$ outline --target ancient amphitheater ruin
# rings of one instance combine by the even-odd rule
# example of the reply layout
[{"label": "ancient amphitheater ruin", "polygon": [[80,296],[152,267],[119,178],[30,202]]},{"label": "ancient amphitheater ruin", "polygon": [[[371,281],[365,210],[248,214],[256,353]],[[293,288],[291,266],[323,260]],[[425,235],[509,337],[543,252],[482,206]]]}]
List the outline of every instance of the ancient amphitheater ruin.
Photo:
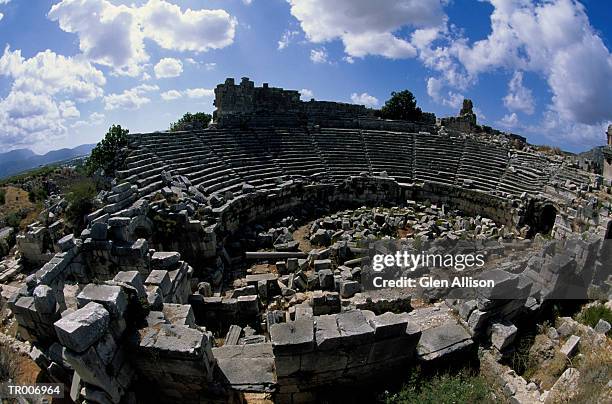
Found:
[{"label": "ancient amphitheater ruin", "polygon": [[[611,236],[610,213],[597,196],[612,185],[604,178],[579,170],[563,157],[541,153],[519,137],[479,127],[468,100],[459,116],[440,119],[427,113],[422,122],[384,121],[364,106],[318,101],[301,102],[299,92],[256,85],[245,77],[238,85],[231,78],[216,88],[214,124],[204,130],[131,134],[125,160],[111,190],[101,196],[102,206],[87,217],[88,228],[80,234],[57,235],[50,228],[35,224],[17,240],[23,258],[41,266],[9,300],[23,339],[33,344],[30,356],[56,381],[67,384],[71,399],[100,403],[139,402],[243,402],[252,393],[266,393],[278,403],[312,402],[333,390],[387,380],[413,365],[434,367],[458,359],[500,360],[523,324],[536,321],[552,297],[559,298],[571,284],[573,298],[610,297],[611,285],[608,240]],[[366,289],[364,281],[372,271],[367,245],[393,239],[405,242],[442,239],[475,242],[487,255],[501,257],[492,272],[498,284],[469,298],[425,295],[421,289]],[[499,365],[500,378],[516,378],[508,396],[519,402],[540,402],[544,392],[526,385]],[[497,288],[509,288],[519,294],[502,299],[492,296]],[[521,258],[502,259],[521,250]],[[53,245],[53,254],[41,246],[45,243]]]}]

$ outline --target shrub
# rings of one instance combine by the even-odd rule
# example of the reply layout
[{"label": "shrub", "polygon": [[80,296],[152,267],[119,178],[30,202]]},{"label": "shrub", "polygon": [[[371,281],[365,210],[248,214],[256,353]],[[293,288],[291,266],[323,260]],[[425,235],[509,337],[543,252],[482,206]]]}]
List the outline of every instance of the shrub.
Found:
[{"label": "shrub", "polygon": [[68,204],[66,211],[66,218],[72,227],[77,231],[82,229],[84,225],[84,216],[92,211],[94,206],[93,201],[97,193],[95,185],[91,179],[86,179],[73,185],[67,194],[66,197]]},{"label": "shrub", "polygon": [[188,112],[183,115],[177,122],[171,123],[170,127],[170,131],[192,130],[197,129],[201,129],[206,128],[212,119],[212,116],[203,112],[199,112],[194,114]]},{"label": "shrub", "polygon": [[90,175],[101,169],[108,176],[112,176],[121,163],[122,158],[120,151],[128,145],[128,136],[129,130],[123,128],[119,125],[112,125],[109,129],[105,136],[93,149],[90,156],[87,160],[86,166],[88,175]]},{"label": "shrub", "polygon": [[6,190],[4,189],[0,189],[0,205],[4,205],[6,202]]},{"label": "shrub", "polygon": [[15,354],[9,346],[5,344],[0,344],[0,382],[6,382],[10,380],[14,380],[15,374]]},{"label": "shrub", "polygon": [[415,372],[411,377],[409,382],[402,387],[400,391],[394,394],[385,394],[382,401],[388,404],[410,403],[427,404],[475,403],[492,403],[489,387],[484,379],[468,370],[464,370],[456,374],[450,374],[446,373],[436,375],[430,378],[420,377],[419,373]]},{"label": "shrub", "polygon": [[[584,309],[576,316],[576,321],[594,328],[601,318],[602,319],[612,324],[612,312],[609,308],[602,304],[595,304]],[[608,331],[608,336],[610,333]]]},{"label": "shrub", "polygon": [[381,117],[385,119],[392,119],[414,121],[420,121],[422,118],[422,110],[417,105],[416,99],[412,93],[408,90],[406,90],[399,92],[392,92],[390,99],[386,101],[380,112]]},{"label": "shrub", "polygon": [[46,192],[43,188],[39,187],[36,187],[28,192],[28,198],[30,202],[35,203],[40,201],[44,201],[47,197],[48,196]]}]

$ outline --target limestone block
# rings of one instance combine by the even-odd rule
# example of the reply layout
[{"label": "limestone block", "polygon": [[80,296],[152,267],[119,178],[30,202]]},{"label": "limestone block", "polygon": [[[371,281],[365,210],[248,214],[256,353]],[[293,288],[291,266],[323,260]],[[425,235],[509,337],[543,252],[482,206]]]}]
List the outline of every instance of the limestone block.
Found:
[{"label": "limestone block", "polygon": [[113,280],[117,282],[122,282],[127,284],[135,288],[138,293],[138,297],[145,297],[146,293],[142,279],[141,274],[137,271],[121,271],[115,276]]},{"label": "limestone block", "polygon": [[164,297],[171,291],[172,283],[169,276],[168,271],[155,269],[151,271],[151,272],[145,281],[145,284],[149,286],[158,286],[161,290]]},{"label": "limestone block", "polygon": [[361,286],[359,282],[353,281],[343,281],[340,285],[340,295],[344,298],[349,298],[353,296],[357,293],[361,291]]},{"label": "limestone block", "polygon": [[574,355],[577,350],[579,342],[580,342],[580,337],[575,335],[571,335],[569,338],[561,348],[560,351],[562,354],[569,357]]},{"label": "limestone block", "polygon": [[105,391],[109,396],[112,402],[118,403],[123,393],[123,388],[106,372],[106,368],[93,346],[82,353],[78,353],[70,350],[66,350],[66,360],[80,377],[82,381],[97,387]]},{"label": "limestone block", "polygon": [[179,325],[186,326],[193,328],[195,327],[195,318],[192,307],[188,305],[165,303],[163,307],[162,311],[166,319],[171,323],[175,325]]},{"label": "limestone block", "polygon": [[47,314],[54,313],[56,309],[56,298],[52,288],[46,285],[39,285],[33,290],[34,303],[37,312],[43,314]]},{"label": "limestone block", "polygon": [[361,344],[372,342],[374,338],[374,330],[370,324],[369,324],[363,311],[359,310],[354,310],[345,312],[337,314],[337,318],[338,328],[343,338],[342,342],[351,346]]},{"label": "limestone block", "polygon": [[318,272],[319,284],[321,289],[324,290],[329,290],[333,291],[335,288],[335,282],[333,272],[329,269],[323,269]]},{"label": "limestone block", "polygon": [[154,269],[168,269],[172,268],[177,265],[180,260],[180,253],[176,252],[155,252],[151,258],[151,267]]},{"label": "limestone block", "polygon": [[269,331],[275,354],[284,355],[289,355],[312,351],[314,344],[314,323],[312,319],[301,319],[291,322],[278,324],[274,324]]},{"label": "limestone block", "polygon": [[107,238],[108,226],[106,223],[98,222],[99,223],[94,223],[91,227],[91,238],[94,240],[106,240]]},{"label": "limestone block", "polygon": [[420,359],[426,361],[432,361],[457,352],[461,351],[470,347],[473,343],[469,333],[465,329],[459,325],[450,323],[445,324],[427,329],[423,331],[417,347],[417,353]]},{"label": "limestone block", "polygon": [[607,334],[610,330],[612,327],[606,320],[602,319],[600,319],[594,328],[595,331],[602,334]]},{"label": "limestone block", "polygon": [[59,250],[63,252],[67,251],[75,247],[76,244],[74,234],[70,234],[63,237],[59,240],[56,243]]},{"label": "limestone block", "polygon": [[94,302],[90,302],[82,308],[71,313],[55,322],[54,325],[58,338],[62,345],[76,352],[82,352],[91,346],[101,338],[107,330],[110,320],[109,312],[100,304]]},{"label": "limestone block", "polygon": [[512,343],[517,335],[518,330],[517,327],[510,323],[495,323],[491,325],[491,342],[498,350],[502,350]]},{"label": "limestone block", "polygon": [[121,317],[125,311],[128,303],[127,296],[120,286],[110,285],[104,285],[88,284],[77,296],[77,301],[80,308],[91,302],[96,302],[102,304],[113,317]]}]

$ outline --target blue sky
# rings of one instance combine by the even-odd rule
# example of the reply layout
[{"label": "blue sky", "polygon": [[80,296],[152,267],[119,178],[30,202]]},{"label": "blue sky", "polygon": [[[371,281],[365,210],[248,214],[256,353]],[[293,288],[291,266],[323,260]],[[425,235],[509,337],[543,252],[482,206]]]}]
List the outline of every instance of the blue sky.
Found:
[{"label": "blue sky", "polygon": [[533,143],[557,145],[578,152],[603,143],[605,127],[612,122],[612,7],[608,1],[448,0],[209,0],[73,0],[53,1],[0,0],[0,152],[25,146],[39,152],[98,141],[112,123],[118,123],[134,132],[163,130],[185,112],[212,111],[212,89],[227,77],[251,77],[256,83],[301,90],[305,98],[362,103],[379,108],[394,90],[411,89],[423,109],[441,116],[456,115],[463,97],[473,99],[481,123],[524,135]]}]

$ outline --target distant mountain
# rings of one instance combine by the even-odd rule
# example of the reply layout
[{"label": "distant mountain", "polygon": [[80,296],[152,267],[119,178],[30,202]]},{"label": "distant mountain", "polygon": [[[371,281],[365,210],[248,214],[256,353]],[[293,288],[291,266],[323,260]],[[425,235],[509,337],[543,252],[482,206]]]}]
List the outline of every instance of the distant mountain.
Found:
[{"label": "distant mountain", "polygon": [[49,164],[63,161],[78,157],[89,155],[95,144],[84,144],[71,149],[67,148],[51,151],[43,155],[39,155],[28,149],[17,149],[4,153],[0,153],[0,178],[2,178],[28,170]]}]

